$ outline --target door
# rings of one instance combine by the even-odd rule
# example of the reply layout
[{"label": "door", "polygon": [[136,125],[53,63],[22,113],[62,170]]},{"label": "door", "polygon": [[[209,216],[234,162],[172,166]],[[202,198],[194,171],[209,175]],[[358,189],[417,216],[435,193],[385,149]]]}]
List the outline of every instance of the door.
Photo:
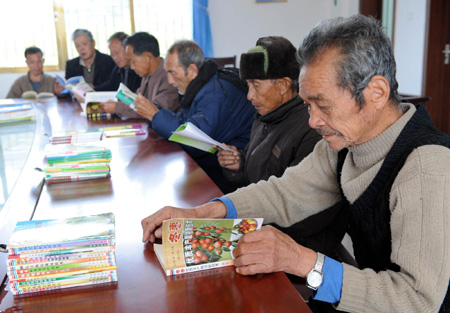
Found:
[{"label": "door", "polygon": [[450,50],[450,1],[448,0],[429,0],[429,4],[428,27],[427,31],[428,37],[428,46],[426,56],[426,75],[424,79],[425,89],[425,95],[432,98],[427,104],[427,108],[436,126],[445,133],[450,134],[450,51],[446,54],[443,50]]}]

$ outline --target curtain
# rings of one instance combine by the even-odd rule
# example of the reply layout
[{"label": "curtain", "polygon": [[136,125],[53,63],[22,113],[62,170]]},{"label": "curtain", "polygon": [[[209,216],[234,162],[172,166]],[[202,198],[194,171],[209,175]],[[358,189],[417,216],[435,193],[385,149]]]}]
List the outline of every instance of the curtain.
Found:
[{"label": "curtain", "polygon": [[208,0],[193,0],[193,37],[196,42],[202,49],[206,58],[212,58],[213,56],[212,38],[211,31],[210,22],[208,10]]}]

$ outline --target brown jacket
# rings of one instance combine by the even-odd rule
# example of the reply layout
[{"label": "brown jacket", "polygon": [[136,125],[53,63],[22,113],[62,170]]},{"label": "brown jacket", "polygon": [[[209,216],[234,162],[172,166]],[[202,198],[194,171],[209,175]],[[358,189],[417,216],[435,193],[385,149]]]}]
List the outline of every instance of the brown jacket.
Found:
[{"label": "brown jacket", "polygon": [[[29,77],[29,73],[22,76],[17,79],[13,84],[10,90],[7,95],[7,98],[20,98],[24,92],[34,90]],[[49,75],[43,74],[40,87],[38,93],[45,92],[49,92],[54,93],[54,87],[56,79],[55,77]]]},{"label": "brown jacket", "polygon": [[[153,102],[156,105],[167,108],[175,113],[180,109],[178,98],[179,96],[176,88],[169,84],[166,71],[164,69],[164,61],[161,57],[161,61],[156,71],[151,75],[143,78],[141,84],[136,93],[141,93],[146,98]],[[116,106],[116,115],[134,118],[143,118],[138,113],[131,109],[128,105],[123,102],[119,101]]]}]

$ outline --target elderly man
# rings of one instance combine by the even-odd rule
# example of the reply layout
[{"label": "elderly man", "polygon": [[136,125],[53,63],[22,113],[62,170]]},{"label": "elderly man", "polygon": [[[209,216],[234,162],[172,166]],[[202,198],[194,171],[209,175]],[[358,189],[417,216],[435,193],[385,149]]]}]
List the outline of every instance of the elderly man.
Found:
[{"label": "elderly man", "polygon": [[136,92],[141,83],[141,78],[130,67],[130,62],[126,55],[126,48],[124,44],[124,40],[129,36],[123,32],[117,32],[112,35],[108,40],[110,52],[112,58],[116,64],[111,73],[109,80],[100,85],[95,88],[96,91],[116,91],[119,87],[120,83],[125,84],[132,92]]},{"label": "elderly man", "polygon": [[67,61],[66,64],[65,78],[68,79],[75,76],[83,76],[86,82],[95,88],[109,79],[111,72],[115,65],[115,64],[111,57],[105,54],[101,53],[95,49],[95,41],[90,31],[83,29],[76,29],[72,36],[75,46],[80,56]]},{"label": "elderly man", "polygon": [[160,55],[159,44],[157,39],[153,36],[144,32],[138,32],[127,38],[124,42],[126,49],[126,54],[132,69],[142,78],[141,85],[136,92],[147,101],[138,102],[141,106],[140,111],[136,112],[123,102],[119,102],[109,101],[101,104],[104,110],[109,113],[116,113],[117,115],[132,118],[141,118],[146,117],[139,114],[146,107],[154,104],[166,108],[171,111],[175,112],[179,111],[178,94],[177,89],[169,84],[167,74],[164,68],[164,60]]},{"label": "elderly man", "polygon": [[[238,152],[235,146],[228,146],[237,153],[219,149],[218,160],[227,179],[238,187],[244,186],[267,179],[271,176],[280,177],[289,166],[297,165],[300,161],[312,152],[316,143],[320,140],[321,136],[308,125],[309,114],[307,108],[298,95],[298,78],[301,67],[296,59],[296,49],[289,40],[283,37],[271,37],[262,37],[257,41],[256,46],[240,56],[240,76],[247,81],[249,88],[247,96],[258,112],[253,123],[250,141],[244,149]],[[345,220],[343,215],[338,215],[339,205],[331,209],[317,214],[295,225],[283,230],[299,243],[322,253],[333,254],[345,233]]]},{"label": "elderly man", "polygon": [[65,88],[56,84],[56,78],[43,73],[43,65],[45,61],[42,50],[37,47],[30,47],[26,49],[24,54],[26,59],[26,63],[29,69],[28,73],[18,78],[13,84],[7,95],[7,98],[18,98],[22,97],[23,93],[27,91],[34,91],[38,93],[46,92],[58,94]]},{"label": "elderly man", "polygon": [[178,216],[209,217],[263,216],[267,222],[276,222],[287,226],[325,209],[340,201],[344,201],[357,267],[341,263],[296,243],[286,235],[269,226],[243,236],[234,252],[236,271],[244,275],[282,271],[306,278],[315,299],[334,304],[338,310],[352,312],[429,312],[448,311],[449,303],[446,296],[450,275],[449,242],[450,236],[450,176],[450,138],[437,130],[424,107],[400,102],[397,91],[396,66],[390,42],[379,23],[373,18],[357,15],[346,19],[338,18],[319,23],[304,40],[298,51],[301,67],[300,80],[300,95],[309,107],[311,127],[316,129],[323,137],[312,153],[297,166],[287,169],[282,178],[273,178],[240,189],[224,198],[190,210],[167,207],[144,219],[142,223],[144,229],[143,240],[153,241],[161,232],[156,230],[164,219]]},{"label": "elderly man", "polygon": [[[190,122],[210,136],[220,142],[227,142],[241,149],[245,147],[250,137],[251,125],[253,121],[254,109],[247,99],[244,91],[228,80],[219,77],[217,73],[217,64],[210,60],[205,60],[203,52],[199,46],[193,41],[184,40],[175,43],[170,48],[166,59],[165,68],[168,74],[169,83],[176,87],[182,96],[180,112],[176,114],[166,109],[160,109],[147,101],[143,97],[137,98],[138,112],[152,122],[152,129],[163,137],[168,139],[178,127],[186,122]],[[215,155],[190,147],[182,146],[212,179],[223,192],[228,192],[236,188],[226,180]]]}]

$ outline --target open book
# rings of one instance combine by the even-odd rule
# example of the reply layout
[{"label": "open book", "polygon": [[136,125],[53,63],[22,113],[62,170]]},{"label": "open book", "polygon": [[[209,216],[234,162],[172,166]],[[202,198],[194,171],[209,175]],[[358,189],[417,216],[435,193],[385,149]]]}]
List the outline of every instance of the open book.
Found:
[{"label": "open book", "polygon": [[75,76],[68,79],[67,80],[62,77],[58,75],[56,75],[57,82],[62,86],[67,87],[60,93],[63,94],[68,94],[72,91],[68,88],[68,84],[70,86],[78,85],[77,84],[83,81],[84,82],[85,81],[83,76]]},{"label": "open book", "polygon": [[100,92],[93,91],[91,92],[87,92],[85,96],[85,101],[80,104],[83,112],[81,114],[86,115],[87,119],[92,120],[108,120],[116,116],[115,114],[107,113],[103,110],[99,104],[110,100],[117,101],[115,94],[116,92],[112,91],[108,91]]},{"label": "open book", "polygon": [[46,99],[55,97],[55,95],[53,93],[49,92],[45,92],[37,93],[37,92],[33,90],[28,90],[30,91],[25,91],[21,96],[21,98],[26,99]]},{"label": "open book", "polygon": [[85,81],[83,76],[78,76],[72,77],[67,80],[64,79],[58,75],[56,75],[57,81],[58,81],[60,85],[65,86],[65,89],[60,93],[62,94],[66,94],[71,93],[72,95],[76,95],[83,98],[84,99],[87,92],[90,92],[95,90],[87,83]]},{"label": "open book", "polygon": [[137,95],[130,90],[127,86],[122,83],[120,83],[119,88],[115,94],[116,98],[127,104],[129,107],[135,111],[137,111],[137,108],[134,102],[137,96]]},{"label": "open book", "polygon": [[197,148],[198,149],[212,153],[215,153],[216,151],[213,146],[216,145],[220,147],[225,150],[237,152],[227,147],[215,140],[210,137],[205,133],[193,124],[189,122],[187,122],[177,128],[169,138],[169,140]]},{"label": "open book", "polygon": [[163,221],[162,244],[154,244],[154,250],[167,276],[233,265],[233,261],[232,251],[237,245],[238,239],[245,234],[256,230],[260,228],[263,222],[263,218],[231,219],[184,219],[180,218]]}]

